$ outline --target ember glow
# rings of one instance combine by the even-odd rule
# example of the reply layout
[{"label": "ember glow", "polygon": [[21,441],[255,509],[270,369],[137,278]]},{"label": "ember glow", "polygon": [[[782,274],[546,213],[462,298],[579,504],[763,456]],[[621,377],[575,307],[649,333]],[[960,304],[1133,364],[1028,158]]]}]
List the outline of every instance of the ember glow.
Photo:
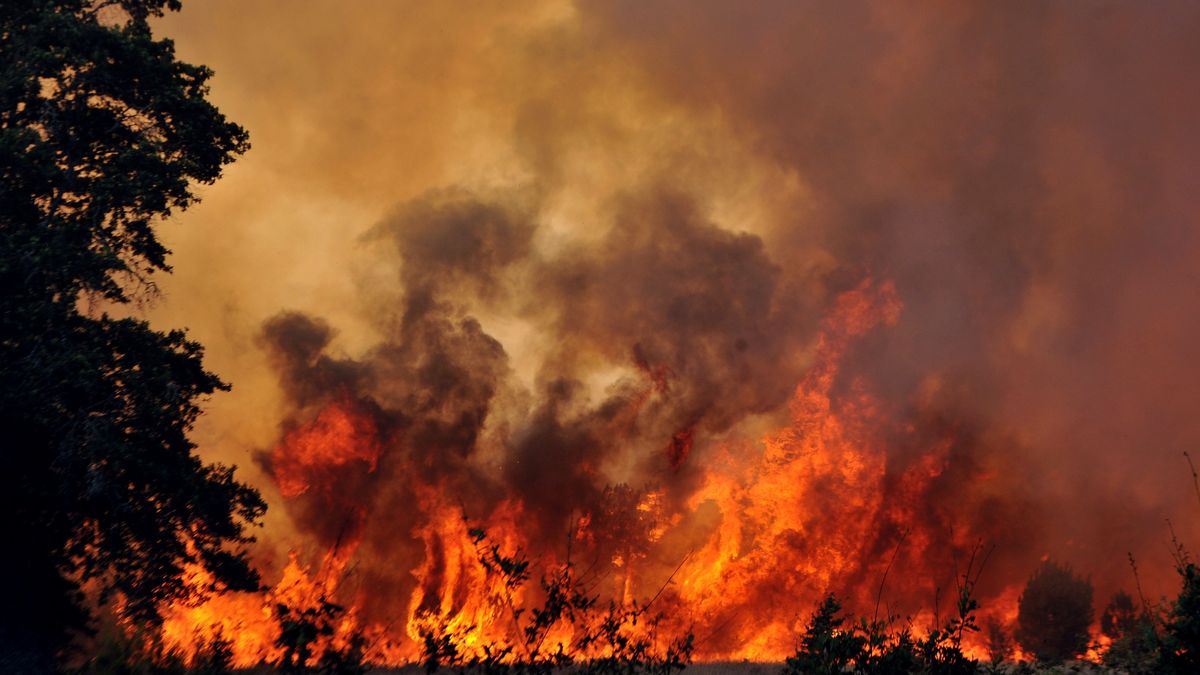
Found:
[{"label": "ember glow", "polygon": [[[177,271],[153,316],[191,329],[234,392],[214,399],[196,432],[205,457],[237,464],[272,504],[253,555],[270,587],[260,594],[204,594],[204,570],[193,570],[197,597],[165,608],[164,641],[186,653],[225,635],[240,666],[279,658],[280,605],[315,609],[326,599],[347,609],[318,651],[361,630],[370,660],[397,665],[419,659],[423,633],[440,627],[463,633],[467,649],[512,637],[511,602],[537,601],[537,577],[574,565],[604,602],[650,601],[666,616],[663,634],[694,630],[698,660],[782,661],[820,598],[834,591],[857,616],[893,617],[919,632],[953,610],[955,587],[973,553],[987,560],[977,589],[982,615],[1013,625],[1022,586],[1041,559],[1063,560],[1093,580],[1098,604],[1133,584],[1127,553],[1136,554],[1148,596],[1172,591],[1165,517],[1186,541],[1200,541],[1200,526],[1179,453],[1200,447],[1200,313],[1197,94],[1196,5],[1157,11],[1138,3],[780,3],[562,3],[300,5],[282,16],[271,2],[194,2],[160,24],[186,57],[214,66],[213,101],[250,130],[255,148],[169,235]],[[534,584],[509,598],[480,564],[474,527],[500,550],[529,557]]]}]

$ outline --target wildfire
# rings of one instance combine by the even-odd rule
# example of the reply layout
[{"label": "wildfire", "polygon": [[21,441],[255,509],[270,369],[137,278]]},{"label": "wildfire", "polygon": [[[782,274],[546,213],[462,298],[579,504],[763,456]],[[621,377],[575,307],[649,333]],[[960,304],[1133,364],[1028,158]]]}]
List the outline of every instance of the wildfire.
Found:
[{"label": "wildfire", "polygon": [[[190,599],[164,607],[160,639],[165,652],[178,654],[189,662],[202,650],[225,642],[232,653],[232,666],[241,667],[278,662],[287,652],[281,637],[288,616],[318,612],[337,595],[339,583],[357,545],[352,533],[323,555],[314,575],[293,551],[277,582],[264,593],[207,592],[212,586],[213,576],[199,565],[189,565],[184,574],[186,586],[194,590]],[[332,499],[330,475],[342,470],[365,474],[375,470],[380,450],[377,429],[369,416],[356,412],[352,403],[340,402],[324,407],[311,422],[289,431],[271,453],[271,465],[277,486],[284,498],[297,498],[316,489],[324,502]],[[361,628],[352,610],[339,618],[333,633],[316,642],[310,660],[315,662],[327,648],[344,645],[352,633]]]},{"label": "wildfire", "polygon": [[[966,550],[974,536],[966,526],[946,533],[922,526],[923,495],[948,469],[955,440],[952,434],[925,440],[905,464],[894,465],[889,449],[912,430],[897,421],[862,378],[842,376],[842,360],[856,339],[896,323],[903,308],[892,284],[868,281],[838,297],[824,322],[807,373],[795,388],[786,425],[756,441],[731,442],[709,452],[687,499],[678,501],[666,487],[608,487],[595,510],[578,514],[570,538],[578,556],[607,552],[593,564],[596,592],[628,607],[639,597],[657,596],[670,630],[696,630],[698,659],[779,661],[790,654],[809,611],[826,592],[837,591],[853,608],[868,611],[890,592],[906,598],[931,596],[931,581],[914,568],[889,578],[887,592],[879,586],[892,563],[932,559],[937,546]],[[375,637],[366,647],[368,659],[393,665],[419,659],[422,638],[433,631],[454,633],[469,650],[514,636],[514,606],[530,599],[525,589],[503,587],[483,566],[455,485],[415,480],[408,506],[417,524],[394,537],[419,544],[419,562],[411,568],[411,591],[389,622],[360,620],[361,588],[325,646],[344,643],[355,630]],[[220,594],[202,601],[168,608],[162,630],[165,643],[187,655],[219,636],[231,640],[237,666],[279,659],[282,609],[309,610],[336,593],[355,551],[361,517],[321,563],[317,581],[293,555],[277,583],[265,594]],[[384,445],[373,417],[338,399],[286,434],[269,459],[279,491],[286,500],[315,499],[328,504],[343,473],[363,478],[376,470]],[[561,550],[534,550],[522,533],[530,515],[519,497],[500,498],[489,513],[469,514],[485,527],[497,551],[531,551],[540,567],[552,570],[570,562]],[[668,461],[675,471],[699,452],[695,428],[669,432]],[[650,386],[631,405],[637,408],[668,389],[669,372],[639,362],[637,367],[650,374]],[[1000,613],[1010,625],[1016,610],[1012,592],[1001,597]],[[930,621],[937,607],[910,607],[910,620]],[[639,413],[635,410],[613,414],[625,425]],[[571,631],[563,626],[554,638],[569,643]],[[190,570],[198,587],[203,586],[203,570]]]},{"label": "wildfire", "polygon": [[[331,597],[336,590],[336,582],[344,562],[331,555],[322,562],[319,579],[314,579],[293,553],[279,581],[266,593],[204,593],[212,580],[211,575],[198,566],[190,566],[185,575],[188,585],[195,590],[194,598],[167,607],[163,612],[161,632],[162,645],[167,653],[176,653],[190,663],[199,651],[223,642],[229,645],[235,667],[249,667],[262,663],[277,663],[284,653],[284,647],[280,645],[281,625],[280,606],[299,612],[318,609],[322,600]],[[338,644],[356,627],[352,616],[346,619],[327,643],[319,646],[314,658],[319,656],[323,647]]]},{"label": "wildfire", "polygon": [[329,489],[333,484],[326,479],[328,472],[345,467],[357,467],[368,472],[375,471],[380,452],[377,428],[369,416],[355,414],[349,403],[339,402],[326,407],[308,424],[287,433],[271,455],[271,462],[277,487],[284,498],[294,498],[306,493],[316,485],[320,489]]},{"label": "wildfire", "polygon": [[[890,283],[874,288],[866,284],[842,296],[824,324],[812,368],[796,389],[791,406],[791,425],[765,438],[756,462],[733,454],[746,449],[726,448],[720,461],[688,505],[694,511],[713,504],[720,512],[720,524],[705,546],[689,559],[679,578],[679,601],[702,625],[725,626],[732,629],[701,643],[701,657],[781,661],[793,647],[800,613],[854,568],[881,504],[885,456],[879,437],[876,404],[860,383],[853,383],[851,396],[839,402],[831,397],[840,358],[851,340],[880,324],[895,323],[901,306]],[[766,603],[769,596],[788,598],[794,609],[790,616],[773,613],[754,617],[741,615],[743,607],[728,601],[732,598],[760,597]]]}]

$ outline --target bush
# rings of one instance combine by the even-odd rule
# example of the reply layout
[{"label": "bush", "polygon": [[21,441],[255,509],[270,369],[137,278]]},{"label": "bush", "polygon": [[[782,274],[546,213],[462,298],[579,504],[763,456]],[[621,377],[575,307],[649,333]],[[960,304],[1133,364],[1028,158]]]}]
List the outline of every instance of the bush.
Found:
[{"label": "bush", "polygon": [[1181,591],[1168,613],[1163,629],[1162,643],[1160,649],[1160,672],[1171,673],[1200,673],[1200,569],[1184,557],[1179,560],[1178,570],[1183,582]]},{"label": "bush", "polygon": [[[337,632],[337,627],[346,615],[345,608],[332,602],[323,591],[314,604],[304,607],[292,607],[281,603],[276,605],[276,615],[279,619],[280,633],[275,644],[284,650],[276,665],[281,673],[320,673],[324,675],[361,675],[368,669],[364,661],[366,641],[361,632],[353,631],[345,637],[344,644],[334,644],[333,638]],[[315,660],[316,666],[310,665]]]},{"label": "bush", "polygon": [[1076,576],[1070,568],[1047,560],[1035,572],[1028,582],[1019,599],[1016,638],[1023,649],[1041,661],[1059,662],[1073,658],[1084,653],[1089,646],[1089,629],[1094,617],[1092,584],[1087,580]]},{"label": "bush", "polygon": [[[618,604],[611,601],[605,611],[598,607],[598,597],[577,578],[571,561],[545,573],[541,579],[541,604],[522,605],[515,600],[530,580],[529,562],[520,552],[506,553],[489,540],[485,531],[474,527],[468,533],[479,564],[496,586],[498,606],[507,608],[513,629],[511,634],[483,644],[473,644],[475,626],[450,627],[444,617],[428,616],[422,632],[422,665],[429,674],[448,669],[463,675],[549,675],[570,670],[578,675],[673,675],[690,664],[695,640],[690,630],[659,645],[659,626],[665,615],[649,611],[657,595],[646,603]],[[568,639],[561,640],[551,637],[555,628],[567,628]]]},{"label": "bush", "polygon": [[1157,659],[1158,637],[1155,631],[1153,618],[1146,610],[1137,608],[1132,597],[1123,591],[1116,593],[1101,615],[1100,624],[1101,633],[1112,640],[1102,659],[1104,665],[1134,675],[1147,675],[1154,672]]},{"label": "bush", "polygon": [[842,629],[845,619],[839,615],[842,607],[833,594],[829,594],[818,607],[807,626],[796,654],[788,658],[783,673],[787,675],[830,675],[846,671],[848,667],[862,659],[867,640],[857,634],[854,629]]},{"label": "bush", "polygon": [[992,665],[998,665],[1010,659],[1015,651],[1015,645],[1008,627],[998,618],[992,615],[985,623],[986,648]]},{"label": "bush", "polygon": [[1132,597],[1127,593],[1120,591],[1114,595],[1112,599],[1101,615],[1100,623],[1101,633],[1115,641],[1135,631],[1139,621],[1139,613],[1136,609]]},{"label": "bush", "polygon": [[930,675],[970,675],[978,671],[978,663],[962,652],[963,637],[979,630],[975,617],[978,605],[973,595],[984,560],[977,559],[978,549],[972,555],[966,571],[959,580],[955,615],[943,625],[931,625],[926,636],[916,639],[907,625],[891,631],[897,617],[867,620],[863,618],[849,628],[842,628],[846,620],[840,615],[841,605],[831,593],[820,604],[806,628],[795,656],[788,658],[782,675],[829,675],[848,672],[869,673],[873,675],[907,675],[915,673]]},{"label": "bush", "polygon": [[92,656],[76,670],[68,671],[78,675],[225,675],[234,672],[231,665],[233,654],[231,640],[220,634],[207,638],[197,636],[197,649],[190,660],[183,653],[164,647],[159,636],[153,632],[142,629],[132,629],[127,632],[118,629],[114,632],[104,635],[98,643]]}]

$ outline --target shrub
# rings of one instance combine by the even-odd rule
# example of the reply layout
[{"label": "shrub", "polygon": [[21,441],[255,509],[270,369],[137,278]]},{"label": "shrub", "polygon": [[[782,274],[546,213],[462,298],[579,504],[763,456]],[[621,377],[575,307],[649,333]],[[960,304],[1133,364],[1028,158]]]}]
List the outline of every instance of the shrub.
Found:
[{"label": "shrub", "polygon": [[1115,594],[1101,615],[1100,624],[1101,634],[1113,640],[1102,656],[1103,665],[1134,675],[1148,675],[1155,672],[1158,646],[1158,637],[1155,631],[1153,617],[1144,609],[1137,608],[1131,596],[1122,591]]},{"label": "shrub", "polygon": [[987,652],[992,665],[998,665],[1010,659],[1015,651],[1015,647],[1010,630],[999,618],[992,616],[985,623],[985,635]]},{"label": "shrub", "polygon": [[833,594],[828,594],[817,608],[807,626],[796,654],[788,658],[784,670],[784,675],[830,675],[842,672],[862,658],[867,641],[864,637],[857,635],[854,629],[842,629],[845,620],[840,614],[842,607]]},{"label": "shrub", "polygon": [[70,671],[77,675],[226,675],[232,672],[233,643],[221,633],[207,638],[197,635],[197,648],[190,659],[180,651],[164,647],[158,634],[142,629],[132,629],[128,631],[117,629],[101,638],[90,658],[76,670]]},{"label": "shrub", "polygon": [[343,643],[335,644],[333,639],[346,613],[345,608],[332,602],[323,592],[312,606],[292,607],[281,603],[276,605],[276,615],[279,621],[280,633],[275,644],[284,650],[276,665],[281,673],[304,673],[313,672],[325,675],[360,675],[368,670],[364,662],[366,641],[360,632],[354,631],[344,637]]},{"label": "shrub", "polygon": [[1092,584],[1087,580],[1076,576],[1070,568],[1050,561],[1042,563],[1029,580],[1019,599],[1016,638],[1021,647],[1041,661],[1059,662],[1073,658],[1086,652],[1089,642],[1089,629],[1094,617]]},{"label": "shrub", "polygon": [[[611,602],[604,611],[598,610],[598,598],[577,577],[570,561],[541,577],[541,605],[520,606],[515,599],[530,579],[529,562],[520,552],[509,554],[490,542],[484,529],[472,528],[468,533],[476,552],[476,559],[490,579],[497,583],[499,606],[507,608],[513,631],[508,637],[472,647],[474,626],[450,627],[442,617],[430,616],[421,632],[423,643],[422,664],[428,674],[447,668],[461,674],[498,675],[510,674],[543,675],[570,670],[578,675],[672,675],[690,664],[695,639],[690,631],[666,641],[665,646],[659,646],[658,628],[665,615],[649,611],[654,599],[642,604],[623,605]],[[572,637],[565,641],[552,640],[551,632],[562,625]]]},{"label": "shrub", "polygon": [[1200,673],[1200,568],[1183,557],[1178,560],[1178,571],[1182,579],[1182,588],[1179,595],[1172,605],[1163,627],[1163,634],[1160,652],[1160,671],[1167,673]]},{"label": "shrub", "polygon": [[1135,631],[1139,620],[1139,613],[1136,609],[1132,597],[1127,593],[1120,591],[1114,595],[1112,599],[1101,615],[1100,623],[1101,633],[1115,641]]}]

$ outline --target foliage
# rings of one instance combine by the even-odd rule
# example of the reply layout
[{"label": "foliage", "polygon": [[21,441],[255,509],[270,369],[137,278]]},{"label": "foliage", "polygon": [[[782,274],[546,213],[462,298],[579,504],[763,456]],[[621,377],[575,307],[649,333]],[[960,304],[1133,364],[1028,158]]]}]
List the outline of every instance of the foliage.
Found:
[{"label": "foliage", "polygon": [[[423,634],[423,665],[429,674],[446,667],[461,673],[524,673],[542,675],[569,668],[584,675],[631,675],[635,673],[669,675],[688,666],[695,642],[691,633],[670,639],[660,649],[657,638],[663,613],[651,613],[651,602],[626,606],[611,602],[603,611],[598,608],[598,599],[576,575],[571,561],[544,575],[540,580],[541,604],[528,606],[518,605],[513,598],[528,584],[530,562],[519,552],[505,555],[499,546],[490,542],[484,530],[475,528],[468,531],[479,563],[498,589],[497,601],[507,609],[513,629],[510,635],[474,650],[468,647],[475,625],[453,629],[432,616]],[[571,638],[565,640],[551,638],[554,629],[564,627]]]},{"label": "foliage", "polygon": [[895,617],[890,617],[887,621],[862,622],[860,626],[870,626],[867,636],[867,652],[856,660],[856,671],[880,675],[897,675],[924,672],[926,664],[922,661],[919,642],[913,635],[910,627],[906,625],[894,630],[888,631],[895,621]]},{"label": "foliage", "polygon": [[1113,597],[1102,613],[1100,620],[1100,628],[1103,635],[1114,640],[1118,640],[1136,630],[1140,618],[1132,597],[1124,591],[1119,591]]},{"label": "foliage", "polygon": [[992,665],[996,666],[1010,659],[1015,651],[1015,646],[1010,630],[999,618],[992,616],[986,621],[984,630],[988,655]]},{"label": "foliage", "polygon": [[89,616],[81,588],[97,591],[101,601],[118,594],[127,617],[152,624],[159,604],[187,593],[179,577],[186,562],[200,563],[213,572],[216,583],[235,590],[256,588],[257,578],[238,548],[250,540],[245,531],[266,509],[257,492],[235,480],[232,468],[201,463],[188,436],[203,398],[227,386],[201,366],[202,348],[179,331],[157,332],[145,322],[104,313],[154,295],[153,274],[168,271],[167,250],[156,237],[155,223],[195,202],[192,185],[215,181],[224,165],[247,148],[246,134],[206,100],[209,69],[177,61],[171,41],[153,39],[147,19],[178,8],[178,0],[32,0],[0,4],[0,289],[0,424],[5,430],[5,471],[0,474],[0,509],[5,514],[0,539],[20,543],[22,556],[3,556],[0,574],[14,581],[0,620],[0,668],[22,673],[51,670],[74,633],[86,628]]},{"label": "foliage", "polygon": [[1076,576],[1071,569],[1051,561],[1045,561],[1037,569],[1027,583],[1019,599],[1016,638],[1021,647],[1041,661],[1060,662],[1084,653],[1089,645],[1089,630],[1094,616],[1092,587],[1089,581]]},{"label": "foliage", "polygon": [[796,654],[788,658],[783,671],[784,675],[831,674],[849,672],[871,673],[877,675],[920,673],[955,675],[975,672],[978,664],[962,652],[962,636],[974,623],[974,602],[969,596],[961,607],[965,611],[943,626],[930,628],[924,637],[916,638],[908,626],[889,631],[895,617],[884,621],[868,621],[863,619],[856,625],[843,628],[847,621],[840,615],[841,605],[832,594],[821,602],[806,628]]},{"label": "foliage", "polygon": [[347,637],[346,644],[333,648],[325,650],[317,661],[316,672],[328,675],[362,675],[370,669],[365,660],[367,640],[361,633],[355,632]]},{"label": "foliage", "polygon": [[941,675],[963,675],[976,672],[977,663],[965,655],[962,650],[963,639],[966,634],[978,632],[979,628],[974,615],[979,606],[974,596],[974,589],[986,558],[975,568],[977,548],[969,562],[967,568],[960,581],[956,601],[956,615],[941,629],[934,627],[925,639],[918,643],[918,652],[925,667],[925,672]]},{"label": "foliage", "polygon": [[[333,602],[323,593],[313,604],[303,607],[291,607],[285,604],[277,604],[275,610],[280,624],[280,633],[275,644],[284,651],[276,665],[282,673],[321,673],[327,675],[360,675],[368,670],[364,663],[366,639],[357,631],[346,637],[345,644],[335,644],[331,641],[346,613],[345,608]],[[325,644],[314,660],[314,652],[319,642]]]},{"label": "foliage", "polygon": [[85,665],[77,671],[79,675],[225,675],[232,672],[232,642],[224,636],[218,635],[210,639],[199,639],[196,652],[190,662],[181,654],[165,648],[154,634],[141,631],[119,631],[101,639],[96,651]]},{"label": "foliage", "polygon": [[1171,606],[1163,626],[1162,643],[1160,649],[1160,670],[1165,673],[1200,673],[1200,568],[1195,564],[1187,560],[1181,551],[1177,567],[1182,583],[1181,591]]},{"label": "foliage", "polygon": [[332,638],[336,627],[335,622],[343,611],[342,607],[331,602],[325,598],[320,598],[312,607],[294,608],[284,604],[276,604],[276,615],[279,621],[280,633],[275,644],[284,650],[277,665],[286,673],[300,672],[307,666],[313,655],[313,648],[319,640]]},{"label": "foliage", "polygon": [[833,594],[828,594],[817,608],[805,629],[795,655],[787,659],[784,673],[799,675],[803,674],[826,675],[841,673],[854,664],[862,660],[868,640],[852,628],[842,628],[846,620],[839,615],[842,607]]},{"label": "foliage", "polygon": [[1133,675],[1145,675],[1162,672],[1158,667],[1159,657],[1159,638],[1152,624],[1148,621],[1138,623],[1131,631],[1114,640],[1103,653],[1102,662],[1105,666]]},{"label": "foliage", "polygon": [[842,607],[833,595],[827,595],[817,609],[806,628],[795,655],[787,659],[782,675],[828,674],[850,672],[870,673],[877,675],[899,675],[913,673],[926,673],[932,675],[965,675],[976,672],[979,664],[962,653],[964,635],[979,631],[975,616],[978,604],[974,597],[974,590],[986,559],[978,560],[978,547],[969,560],[965,573],[959,578],[955,615],[943,625],[930,626],[924,637],[916,638],[908,625],[890,631],[896,618],[861,620],[857,625],[844,629],[846,622],[840,614]]},{"label": "foliage", "polygon": [[1157,661],[1158,639],[1153,618],[1146,608],[1136,608],[1134,600],[1128,593],[1121,591],[1114,595],[1101,614],[1100,623],[1100,633],[1112,641],[1104,652],[1102,660],[1105,665],[1135,675],[1153,672]]}]

